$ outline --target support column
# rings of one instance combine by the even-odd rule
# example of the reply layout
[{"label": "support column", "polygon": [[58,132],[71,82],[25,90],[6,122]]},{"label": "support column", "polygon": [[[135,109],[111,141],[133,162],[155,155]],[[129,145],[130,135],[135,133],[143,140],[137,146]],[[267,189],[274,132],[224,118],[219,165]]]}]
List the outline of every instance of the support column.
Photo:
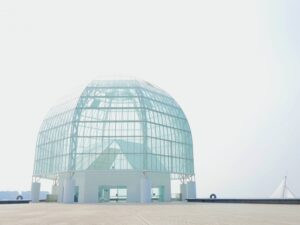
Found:
[{"label": "support column", "polygon": [[185,183],[181,183],[183,184],[180,184],[180,189],[181,201],[185,201],[187,197],[187,188]]},{"label": "support column", "polygon": [[151,181],[149,177],[144,173],[143,174],[142,178],[141,176],[140,187],[140,195],[141,193],[140,199],[141,203],[150,203],[151,201]]},{"label": "support column", "polygon": [[187,188],[187,192],[186,190],[187,194],[187,199],[196,199],[196,186],[195,181],[188,181],[186,186]]},{"label": "support column", "polygon": [[60,182],[58,186],[58,202],[62,203],[63,201],[63,184]]},{"label": "support column", "polygon": [[40,190],[40,183],[36,182],[33,182],[31,188],[31,202],[33,203],[37,203],[39,202]]},{"label": "support column", "polygon": [[63,193],[63,203],[74,203],[74,194],[75,184],[75,180],[71,178],[67,178],[64,180]]},{"label": "support column", "polygon": [[55,184],[53,185],[52,186],[51,194],[54,195],[58,195],[58,191],[59,193],[58,189],[58,185]]},{"label": "support column", "polygon": [[58,197],[59,189],[57,185],[58,184],[54,184],[53,186],[52,184],[51,194],[48,194],[47,197],[47,201],[50,202],[58,202]]}]

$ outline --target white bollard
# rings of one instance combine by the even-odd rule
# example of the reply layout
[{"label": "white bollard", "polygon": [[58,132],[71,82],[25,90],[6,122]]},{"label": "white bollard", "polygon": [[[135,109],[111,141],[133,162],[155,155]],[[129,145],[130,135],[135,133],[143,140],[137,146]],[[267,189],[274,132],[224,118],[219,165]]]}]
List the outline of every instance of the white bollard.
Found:
[{"label": "white bollard", "polygon": [[37,203],[39,202],[40,192],[40,183],[36,182],[33,182],[31,188],[31,202],[33,203]]}]

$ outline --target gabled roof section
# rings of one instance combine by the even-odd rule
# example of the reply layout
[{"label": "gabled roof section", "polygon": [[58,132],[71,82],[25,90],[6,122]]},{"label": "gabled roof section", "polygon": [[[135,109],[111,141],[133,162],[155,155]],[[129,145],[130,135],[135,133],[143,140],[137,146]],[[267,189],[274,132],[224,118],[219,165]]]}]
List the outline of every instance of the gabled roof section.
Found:
[{"label": "gabled roof section", "polygon": [[[116,164],[120,165],[120,163],[114,163],[118,160],[122,160],[122,163],[128,164],[125,168],[130,168],[134,170],[143,170],[143,157],[145,153],[143,151],[143,144],[139,143],[130,142],[122,140],[114,140],[109,144],[103,152],[99,154],[99,155],[90,165],[87,169],[90,170],[104,170],[123,169],[122,166],[120,168],[113,166]],[[161,168],[165,168],[158,157],[156,155],[152,155],[157,162]],[[146,154],[151,154],[151,151],[148,147]]]}]

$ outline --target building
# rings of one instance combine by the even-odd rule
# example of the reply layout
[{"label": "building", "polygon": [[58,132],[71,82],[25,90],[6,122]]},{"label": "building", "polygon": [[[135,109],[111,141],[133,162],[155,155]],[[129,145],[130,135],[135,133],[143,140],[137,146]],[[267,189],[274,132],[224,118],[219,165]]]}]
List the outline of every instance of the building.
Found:
[{"label": "building", "polygon": [[38,201],[41,178],[53,180],[52,194],[58,197],[59,202],[69,203],[74,202],[91,203],[112,201],[143,202],[149,202],[154,200],[163,201],[171,201],[171,180],[180,180],[181,198],[194,198],[196,194],[194,178],[194,168],[192,136],[188,122],[181,108],[172,97],[162,90],[145,81],[131,80],[96,80],[87,85],[78,97],[52,108],[43,122],[38,135],[35,156],[32,189],[32,202]]}]

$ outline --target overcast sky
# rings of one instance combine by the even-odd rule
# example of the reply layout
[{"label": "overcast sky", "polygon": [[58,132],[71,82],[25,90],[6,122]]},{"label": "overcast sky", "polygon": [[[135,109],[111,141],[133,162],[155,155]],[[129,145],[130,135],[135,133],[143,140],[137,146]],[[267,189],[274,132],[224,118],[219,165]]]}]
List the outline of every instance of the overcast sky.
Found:
[{"label": "overcast sky", "polygon": [[194,144],[195,168],[198,196],[206,197],[212,192],[221,197],[269,197],[286,173],[290,189],[300,197],[300,103],[300,25],[299,20],[300,2],[296,0],[244,1],[113,1],[23,1],[1,0],[0,6],[0,190],[30,190],[36,139],[39,127],[48,110],[73,89],[88,82],[100,75],[129,75],[146,80],[162,88],[175,98],[186,114],[192,130]]}]

